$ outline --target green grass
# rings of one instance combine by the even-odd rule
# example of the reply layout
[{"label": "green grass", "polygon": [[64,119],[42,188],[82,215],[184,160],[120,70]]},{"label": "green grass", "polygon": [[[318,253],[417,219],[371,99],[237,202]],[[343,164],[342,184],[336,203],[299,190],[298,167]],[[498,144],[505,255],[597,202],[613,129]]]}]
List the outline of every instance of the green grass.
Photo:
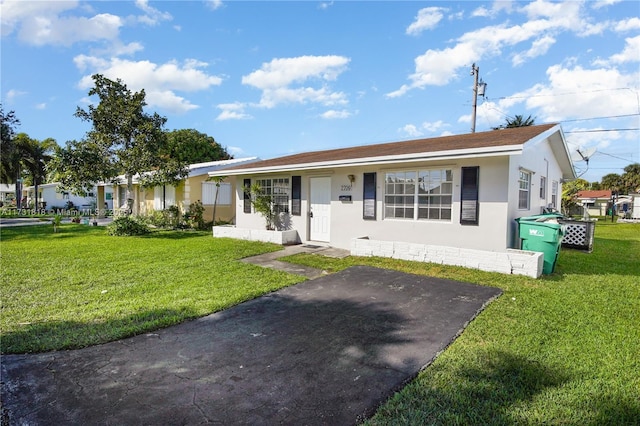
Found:
[{"label": "green grass", "polygon": [[[525,425],[638,425],[640,417],[640,224],[598,223],[593,253],[562,249],[555,273],[537,280],[454,267],[377,258],[353,258],[335,259],[309,254],[292,255],[287,260],[336,272],[357,263],[498,287],[505,292],[472,321],[458,339],[408,385],[388,400],[366,424],[371,425],[439,424],[450,425],[520,424]],[[53,234],[50,226],[25,227],[2,230],[2,316],[0,320],[3,352],[33,352],[90,345],[148,331],[213,312],[301,280],[290,275],[234,261],[239,258],[277,249],[272,245],[211,238],[210,233],[182,232],[157,232],[145,237],[108,237],[103,228],[63,224],[61,233]]]},{"label": "green grass", "polygon": [[561,250],[555,273],[537,280],[438,265],[396,261],[378,258],[360,258],[330,259],[312,255],[295,255],[287,260],[334,271],[356,264],[363,264],[499,287],[505,292],[471,323],[460,337],[414,380],[382,406],[367,425],[443,424],[448,425],[552,424],[557,425],[640,425],[640,224],[597,224],[594,251],[590,254],[568,249]]},{"label": "green grass", "polygon": [[295,276],[235,261],[240,258],[279,249],[273,245],[212,238],[209,232],[156,232],[144,237],[110,237],[104,228],[78,225],[63,225],[58,233],[53,234],[52,225],[3,228],[0,235],[1,269],[1,289],[0,346],[3,353],[35,352],[84,347],[154,330],[208,314],[302,280]]}]

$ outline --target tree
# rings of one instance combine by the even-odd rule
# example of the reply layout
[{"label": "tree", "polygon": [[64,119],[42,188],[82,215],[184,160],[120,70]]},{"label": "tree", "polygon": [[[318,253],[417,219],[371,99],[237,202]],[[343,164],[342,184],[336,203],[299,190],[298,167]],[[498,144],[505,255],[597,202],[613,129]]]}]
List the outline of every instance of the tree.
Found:
[{"label": "tree", "polygon": [[614,173],[610,173],[602,177],[601,182],[601,188],[614,191],[620,191],[624,185],[623,186],[623,181],[621,176]]},{"label": "tree", "polygon": [[40,207],[37,205],[39,186],[40,184],[45,183],[46,179],[48,164],[52,159],[52,155],[57,145],[56,141],[52,138],[48,138],[42,141],[30,138],[26,133],[21,133],[15,136],[16,145],[20,153],[20,162],[26,173],[30,177],[31,183],[34,187],[35,193],[35,200],[33,208],[37,209]]},{"label": "tree", "polygon": [[[167,119],[155,113],[149,114],[144,111],[145,104],[145,89],[132,93],[120,79],[113,81],[99,74],[92,76],[95,86],[88,91],[89,96],[97,96],[100,102],[96,105],[91,105],[85,110],[78,107],[75,116],[92,124],[92,128],[84,140],[71,142],[65,149],[59,151],[59,155],[67,158],[79,174],[72,173],[66,162],[60,157],[56,163],[59,173],[65,178],[62,185],[83,188],[87,188],[100,181],[114,182],[118,174],[124,174],[127,186],[126,214],[130,214],[133,209],[133,175],[139,175],[142,186],[154,186],[160,184],[175,184],[187,175],[187,168],[185,163],[169,156],[167,136],[163,129]],[[84,157],[89,155],[89,161]]]},{"label": "tree", "polygon": [[570,181],[563,184],[562,189],[562,196],[561,207],[564,214],[569,215],[572,208],[577,207],[576,198],[576,194],[580,191],[585,190],[589,188],[589,182],[583,179],[575,179],[577,180]]},{"label": "tree", "polygon": [[640,192],[640,163],[636,163],[628,165],[624,168],[624,172],[621,178],[626,193],[635,193]]},{"label": "tree", "polygon": [[506,124],[498,126],[493,128],[493,130],[498,130],[503,128],[507,128],[524,127],[531,126],[535,124],[535,119],[530,114],[526,119],[521,115],[515,115],[514,119],[508,118],[506,120]]},{"label": "tree", "polygon": [[183,129],[181,130],[175,130],[167,132],[169,152],[170,156],[188,164],[224,160],[234,158],[221,145],[216,142],[214,138],[198,131],[193,129]]},{"label": "tree", "polygon": [[[0,143],[0,179],[6,183],[18,183],[20,178],[21,169],[20,164],[20,153],[15,144],[15,127],[19,125],[20,121],[16,117],[14,111],[9,111],[6,116],[0,103],[1,136]],[[16,185],[16,193],[17,207],[21,208],[20,201],[21,197],[19,185]]]}]

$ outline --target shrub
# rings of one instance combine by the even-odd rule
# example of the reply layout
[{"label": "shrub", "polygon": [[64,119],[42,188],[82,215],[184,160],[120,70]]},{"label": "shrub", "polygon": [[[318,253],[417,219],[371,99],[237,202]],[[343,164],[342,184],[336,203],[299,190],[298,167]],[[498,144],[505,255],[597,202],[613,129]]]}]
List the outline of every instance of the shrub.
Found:
[{"label": "shrub", "polygon": [[186,214],[188,218],[188,223],[190,227],[198,230],[202,230],[206,229],[203,215],[205,210],[204,206],[200,200],[199,200],[191,204],[190,205]]},{"label": "shrub", "polygon": [[107,226],[107,231],[109,235],[116,236],[130,236],[143,235],[149,233],[150,231],[147,225],[137,218],[130,216],[120,216],[113,220],[113,222]]}]

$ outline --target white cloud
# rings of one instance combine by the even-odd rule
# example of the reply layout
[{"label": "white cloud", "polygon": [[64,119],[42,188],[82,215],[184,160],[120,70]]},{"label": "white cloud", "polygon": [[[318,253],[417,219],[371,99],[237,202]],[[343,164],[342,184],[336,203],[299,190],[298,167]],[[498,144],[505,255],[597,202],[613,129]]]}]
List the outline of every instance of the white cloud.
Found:
[{"label": "white cloud", "polygon": [[352,113],[346,110],[328,110],[320,115],[322,118],[327,119],[344,119],[349,117],[352,116]]},{"label": "white cloud", "polygon": [[217,121],[233,120],[246,119],[250,119],[254,117],[244,112],[246,106],[244,103],[236,102],[234,103],[220,104],[216,106],[223,111],[216,117]]},{"label": "white cloud", "polygon": [[400,132],[410,137],[418,137],[422,136],[422,132],[420,132],[416,126],[412,124],[408,124],[397,130]]},{"label": "white cloud", "polygon": [[26,92],[13,89],[10,89],[6,94],[6,100],[9,102],[11,102],[18,97],[19,97],[24,95],[28,93]]},{"label": "white cloud", "polygon": [[624,49],[621,53],[613,55],[609,58],[609,62],[615,64],[621,64],[631,62],[640,62],[640,35],[635,37],[625,39],[625,45]]},{"label": "white cloud", "polygon": [[46,109],[47,105],[46,103],[40,103],[35,105],[35,108],[39,110],[43,110]]},{"label": "white cloud", "polygon": [[447,10],[447,9],[439,7],[428,7],[419,10],[414,22],[409,25],[406,30],[406,34],[411,35],[418,35],[424,31],[435,28],[442,19],[443,17],[443,12]]},{"label": "white cloud", "polygon": [[165,21],[172,20],[172,16],[167,12],[162,12],[148,4],[148,0],[136,0],[135,3],[138,8],[145,12],[145,15],[139,16],[137,18],[138,21],[146,25],[153,26],[158,25],[160,22]]},{"label": "white cloud", "polygon": [[145,90],[147,97],[147,101],[150,106],[158,106],[175,113],[183,113],[199,107],[186,99],[175,94],[175,91],[194,92],[208,89],[212,86],[220,85],[223,80],[219,77],[207,74],[202,69],[208,64],[192,59],[186,60],[181,64],[176,61],[170,61],[160,65],[147,61],[134,61],[112,58],[108,60],[91,56],[79,55],[74,58],[75,65],[82,71],[90,71],[89,75],[84,76],[79,83],[80,89],[87,89],[93,86],[92,74],[99,73],[112,80],[121,79],[131,91]]},{"label": "white cloud", "polygon": [[[259,106],[270,108],[282,103],[300,103],[313,102],[325,105],[347,104],[346,95],[341,92],[335,92],[329,89],[327,82],[334,81],[346,68],[350,58],[332,55],[330,56],[304,56],[292,58],[277,58],[268,63],[263,63],[260,69],[242,77],[242,83],[263,90]],[[321,88],[311,87],[312,81],[320,81]]]},{"label": "white cloud", "polygon": [[625,32],[629,31],[640,30],[640,18],[634,17],[626,20],[620,21],[614,25],[614,30],[617,32]]},{"label": "white cloud", "polygon": [[222,0],[205,0],[205,4],[208,5],[206,6],[212,10],[216,10],[224,6]]},{"label": "white cloud", "polygon": [[476,17],[486,17],[491,18],[496,17],[498,13],[502,11],[511,12],[513,4],[513,1],[509,0],[498,0],[494,1],[491,9],[487,9],[486,7],[482,6],[474,10],[471,14],[471,16]]},{"label": "white cloud", "polygon": [[526,60],[534,58],[546,54],[549,49],[556,41],[554,37],[548,35],[534,41],[531,47],[528,51],[516,54],[512,60],[513,65],[516,66],[523,64]]},{"label": "white cloud", "polygon": [[318,8],[322,10],[326,10],[330,7],[334,5],[334,1],[330,1],[328,2],[321,2],[318,7]]},{"label": "white cloud", "polygon": [[520,13],[526,14],[529,20],[517,26],[507,23],[484,27],[465,33],[457,39],[454,46],[441,49],[429,49],[423,54],[415,58],[415,72],[409,76],[410,83],[403,85],[398,89],[387,94],[386,97],[399,97],[414,89],[420,89],[432,85],[438,86],[447,84],[458,77],[458,71],[462,68],[467,68],[473,63],[485,58],[503,55],[506,48],[510,48],[526,41],[533,40],[532,47],[526,52],[515,55],[514,62],[518,66],[525,60],[545,53],[555,39],[555,34],[562,32],[572,32],[581,37],[599,33],[609,26],[607,22],[594,24],[584,17],[584,3],[570,1],[562,3],[551,2],[544,0],[536,0],[519,9]]},{"label": "white cloud", "polygon": [[619,2],[623,0],[597,0],[592,3],[592,8],[597,10],[598,9],[619,3]]},{"label": "white cloud", "polygon": [[408,124],[397,130],[410,137],[418,137],[423,136],[425,132],[430,133],[436,133],[440,131],[449,126],[449,125],[441,120],[433,122],[423,122],[419,127],[413,124]]},{"label": "white cloud", "polygon": [[580,66],[569,68],[559,65],[554,65],[547,69],[548,83],[544,84],[538,84],[525,91],[512,95],[524,104],[527,111],[536,111],[540,122],[555,122],[575,118],[603,117],[637,113],[638,109],[637,95],[635,91],[627,88],[635,87],[640,77],[638,70],[633,74],[623,74],[619,70],[607,68],[591,69],[585,69]]}]

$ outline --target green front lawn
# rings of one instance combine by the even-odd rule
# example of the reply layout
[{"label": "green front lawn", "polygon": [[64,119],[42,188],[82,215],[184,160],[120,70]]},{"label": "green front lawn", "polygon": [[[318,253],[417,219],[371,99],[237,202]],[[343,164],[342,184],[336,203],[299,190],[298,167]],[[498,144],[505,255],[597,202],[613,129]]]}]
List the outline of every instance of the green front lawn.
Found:
[{"label": "green front lawn", "polygon": [[81,225],[62,225],[59,233],[53,233],[52,225],[2,228],[0,237],[2,279],[1,290],[0,344],[3,353],[35,352],[84,347],[154,330],[217,311],[277,289],[304,280],[299,277],[235,261],[240,258],[276,250],[278,246],[265,244],[218,239],[214,240],[209,232],[180,231],[176,232],[158,231],[144,237],[110,237],[104,228]]},{"label": "green front lawn", "polygon": [[[555,274],[537,280],[446,266],[372,258],[333,259],[315,255],[295,255],[288,260],[332,271],[363,264],[499,287],[505,292],[466,328],[463,334],[412,382],[388,401],[368,423],[372,425],[440,424],[467,425],[503,424],[624,425],[638,424],[640,417],[640,224],[598,223],[593,254],[562,249]],[[145,332],[209,313],[302,280],[301,278],[234,261],[242,257],[277,249],[274,245],[211,238],[209,233],[181,232],[157,232],[145,237],[109,237],[103,228],[64,224],[60,233],[53,235],[51,225],[1,230],[2,280],[1,348],[4,353],[41,351],[85,346]]]}]

